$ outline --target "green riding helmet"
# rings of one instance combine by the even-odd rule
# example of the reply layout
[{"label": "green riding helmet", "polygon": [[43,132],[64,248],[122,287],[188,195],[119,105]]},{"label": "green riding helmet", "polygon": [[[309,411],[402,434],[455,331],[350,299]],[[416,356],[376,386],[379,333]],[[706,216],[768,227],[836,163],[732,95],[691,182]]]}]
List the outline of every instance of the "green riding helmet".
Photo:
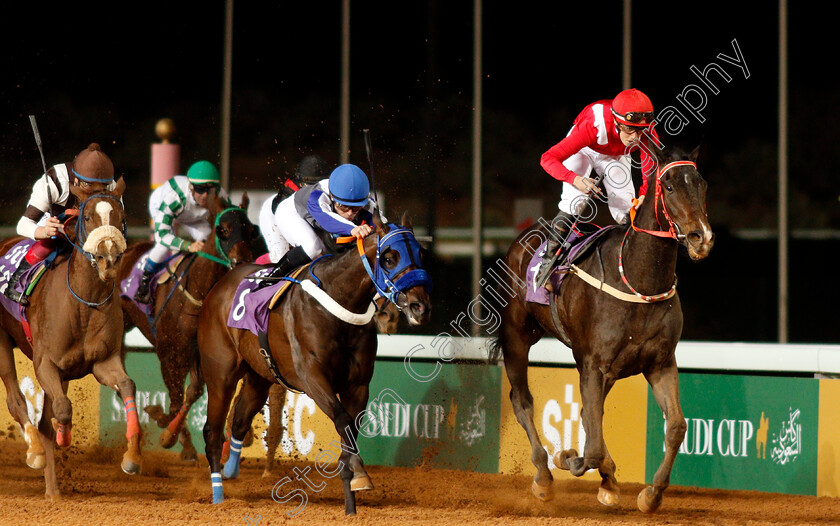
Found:
[{"label": "green riding helmet", "polygon": [[218,169],[211,163],[208,161],[202,160],[191,165],[187,172],[187,176],[190,182],[194,185],[206,185],[211,184],[220,185],[220,175]]}]

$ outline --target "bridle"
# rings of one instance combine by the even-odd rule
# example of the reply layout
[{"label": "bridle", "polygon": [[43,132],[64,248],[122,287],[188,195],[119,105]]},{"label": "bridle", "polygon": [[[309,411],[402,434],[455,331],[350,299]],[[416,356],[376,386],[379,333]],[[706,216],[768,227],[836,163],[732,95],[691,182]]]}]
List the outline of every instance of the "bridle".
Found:
[{"label": "bridle", "polygon": [[[65,211],[64,215],[69,219],[75,216],[77,218],[75,230],[76,230],[76,242],[69,238],[63,228],[61,231],[67,241],[73,246],[75,250],[83,254],[90,263],[92,267],[96,267],[95,255],[83,248],[87,240],[89,235],[85,226],[84,213],[88,202],[93,199],[98,198],[106,198],[116,201],[122,207],[120,199],[110,194],[95,194],[82,201],[77,210],[70,209]],[[67,262],[66,284],[72,296],[77,300],[87,306],[93,308],[101,306],[108,302],[112,298],[117,279],[112,280],[112,289],[106,298],[99,302],[89,302],[81,298],[72,288],[69,280],[71,263],[73,252]],[[126,221],[124,216],[123,218],[120,230],[124,238],[126,233]]]},{"label": "bridle", "polygon": [[[635,203],[630,210],[631,226],[634,231],[648,234],[656,237],[673,239],[679,241],[684,240],[686,236],[679,231],[679,227],[672,219],[667,209],[662,188],[661,178],[669,169],[680,166],[690,166],[696,169],[696,165],[693,161],[682,160],[672,162],[657,170],[654,199],[654,207],[657,224],[662,225],[659,218],[657,205],[661,202],[664,217],[668,223],[668,230],[649,230],[636,227],[634,223],[636,212]],[[653,295],[643,295],[631,286],[624,272],[623,255],[623,248],[629,233],[632,230],[627,228],[619,248],[618,265],[620,275],[623,282],[635,296],[646,302],[650,303],[669,299],[676,293],[677,279],[675,274],[673,285],[668,291]]]},{"label": "bridle", "polygon": [[[379,295],[391,301],[401,313],[402,309],[399,303],[399,297],[407,290],[420,284],[430,291],[432,286],[431,278],[427,271],[420,266],[420,246],[414,236],[412,231],[401,226],[392,224],[390,230],[381,238],[377,237],[377,247],[373,269],[366,257],[362,237],[357,238],[357,246],[362,263],[368,275],[371,279]],[[383,245],[388,249],[396,251],[400,254],[400,261],[394,269],[388,270],[381,265],[380,261]]]},{"label": "bridle", "polygon": [[686,160],[681,160],[669,163],[663,167],[657,169],[657,173],[655,185],[654,203],[654,207],[657,224],[662,225],[659,218],[657,204],[661,202],[664,216],[668,223],[668,230],[664,231],[659,231],[642,229],[635,226],[635,221],[636,211],[635,206],[631,207],[630,214],[632,229],[638,232],[646,233],[657,237],[670,238],[680,241],[684,240],[686,236],[680,232],[679,226],[673,221],[667,209],[662,188],[661,179],[666,172],[672,168],[680,166],[692,166],[696,171],[696,163]]}]

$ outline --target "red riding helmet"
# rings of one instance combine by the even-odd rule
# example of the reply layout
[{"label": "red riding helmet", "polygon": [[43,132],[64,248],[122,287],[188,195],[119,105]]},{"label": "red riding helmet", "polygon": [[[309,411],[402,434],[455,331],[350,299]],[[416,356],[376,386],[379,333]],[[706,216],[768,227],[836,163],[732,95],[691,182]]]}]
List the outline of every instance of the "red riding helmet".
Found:
[{"label": "red riding helmet", "polygon": [[628,89],[621,92],[613,99],[611,107],[613,115],[618,123],[630,126],[639,127],[648,126],[653,121],[654,113],[653,105],[649,98],[642,92],[636,89]]}]

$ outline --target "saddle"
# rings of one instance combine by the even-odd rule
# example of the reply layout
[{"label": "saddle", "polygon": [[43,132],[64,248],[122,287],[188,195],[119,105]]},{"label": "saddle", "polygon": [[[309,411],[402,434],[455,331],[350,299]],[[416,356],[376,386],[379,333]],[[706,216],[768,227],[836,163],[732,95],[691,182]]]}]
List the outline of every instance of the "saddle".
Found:
[{"label": "saddle", "polygon": [[[555,265],[549,277],[554,291],[559,291],[563,281],[573,264],[587,257],[592,250],[597,246],[597,241],[608,232],[620,226],[614,225],[598,229],[595,225],[587,224],[587,228],[581,228],[572,232],[570,240],[571,245],[566,254],[561,254],[557,261],[562,262]],[[526,302],[535,302],[548,306],[551,294],[545,287],[537,287],[535,281],[536,274],[542,262],[542,255],[548,242],[544,242],[534,253],[529,263],[526,279]]]}]

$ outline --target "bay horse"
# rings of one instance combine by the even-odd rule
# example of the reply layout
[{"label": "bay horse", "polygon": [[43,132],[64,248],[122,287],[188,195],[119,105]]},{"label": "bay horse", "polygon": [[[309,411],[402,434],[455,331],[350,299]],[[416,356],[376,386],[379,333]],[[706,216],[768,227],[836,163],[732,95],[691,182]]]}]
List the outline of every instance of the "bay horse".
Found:
[{"label": "bay horse", "polygon": [[[654,512],[660,505],[670,479],[670,472],[686,430],[678,394],[678,371],[674,352],[682,331],[683,319],[675,275],[679,244],[684,245],[693,261],[707,257],[715,240],[707,218],[705,202],[707,185],[694,164],[700,147],[688,155],[676,150],[665,153],[653,147],[658,169],[649,176],[649,186],[655,193],[643,201],[630,225],[619,226],[604,234],[576,265],[582,271],[595,279],[594,287],[576,276],[566,276],[559,291],[551,293],[549,305],[525,301],[525,283],[530,259],[546,238],[547,230],[539,225],[522,232],[509,248],[504,262],[511,271],[505,282],[516,293],[502,310],[498,335],[488,345],[491,361],[501,354],[511,386],[510,398],[516,418],[526,431],[532,450],[531,459],[537,470],[531,489],[540,500],[552,499],[552,477],[534,421],[533,399],[527,383],[529,349],[547,332],[571,348],[580,377],[581,416],[586,438],[583,457],[574,450],[557,451],[554,464],[578,476],[591,469],[598,469],[602,479],[597,499],[606,506],[618,505],[620,491],[614,475],[616,466],[607,449],[601,432],[605,398],[617,380],[642,373],[651,386],[656,400],[667,418],[665,456],[653,478],[653,483],[638,494],[637,505],[642,512]],[[598,289],[598,282],[616,292],[616,297]]]},{"label": "bay horse", "polygon": [[[269,422],[265,432],[265,441],[267,452],[266,460],[264,466],[263,477],[269,477],[272,471],[277,448],[281,441],[284,428],[282,422],[282,412],[285,402],[287,389],[281,384],[273,384],[270,389],[268,396]],[[389,335],[396,333],[398,328],[400,312],[395,304],[378,295],[374,300],[377,309],[373,319],[379,333]],[[232,423],[233,412],[228,416],[227,428],[229,429]]]},{"label": "bay horse", "polygon": [[[264,267],[244,265],[226,274],[209,293],[199,317],[198,341],[201,365],[208,392],[207,421],[203,430],[210,469],[214,504],[223,501],[221,455],[225,418],[238,381],[244,379],[234,411],[232,437],[240,442],[250,428],[253,417],[263,407],[271,385],[282,382],[308,395],[333,422],[341,440],[341,451],[337,469],[343,482],[346,515],[356,514],[355,492],[373,487],[363,465],[356,443],[360,416],[366,408],[377,349],[377,330],[373,322],[360,318],[378,291],[396,304],[412,326],[428,323],[431,307],[429,292],[431,281],[422,266],[419,244],[404,216],[404,226],[383,223],[376,212],[374,216],[375,234],[358,241],[358,254],[351,250],[336,256],[317,260],[299,277],[300,285],[289,288],[279,305],[268,312],[266,346],[249,330],[229,327],[227,321],[235,302],[238,310],[241,299],[235,300],[237,288],[248,275]],[[232,454],[224,466],[224,477],[235,478],[239,471],[238,458]],[[335,460],[334,456],[319,465]],[[331,304],[328,310],[321,303]]]},{"label": "bay horse", "polygon": [[[71,444],[72,406],[66,394],[69,382],[92,373],[100,384],[116,390],[126,407],[128,448],[120,465],[127,474],[138,474],[141,468],[141,432],[135,406],[135,384],[125,372],[123,348],[123,313],[116,293],[118,268],[126,245],[124,236],[125,214],[121,201],[125,185],[121,178],[113,191],[90,195],[72,186],[71,191],[80,201],[78,209],[68,210],[70,217],[65,224],[64,235],[73,247],[69,252],[58,255],[32,292],[25,314],[31,331],[29,340],[23,324],[5,309],[0,307],[0,374],[6,387],[8,408],[12,416],[22,427],[27,445],[27,466],[44,469],[46,497],[56,500],[60,494],[56,478],[54,446],[65,447]],[[37,431],[28,416],[26,403],[18,384],[13,351],[15,345],[32,360],[37,379],[44,391],[43,409]],[[0,243],[0,254],[5,254],[24,237],[14,237]]]},{"label": "bay horse", "polygon": [[[154,347],[160,361],[162,377],[170,398],[168,412],[164,413],[160,406],[149,406],[144,409],[163,430],[159,440],[161,447],[171,448],[179,438],[182,446],[181,459],[194,462],[198,457],[188,429],[184,423],[189,409],[203,393],[204,385],[197,362],[198,354],[196,339],[198,314],[205,296],[218,279],[231,268],[254,259],[251,249],[252,241],[259,236],[258,228],[247,218],[248,196],[244,193],[240,207],[234,207],[213,189],[208,199],[208,221],[213,228],[204,245],[203,254],[188,255],[173,272],[176,276],[157,286],[154,298],[154,317],[150,319],[131,299],[123,295],[121,299],[126,331],[136,326]],[[140,258],[153,246],[153,242],[145,241],[128,246],[118,274],[121,281],[128,277]],[[186,393],[184,387],[188,374],[191,378]]]}]

